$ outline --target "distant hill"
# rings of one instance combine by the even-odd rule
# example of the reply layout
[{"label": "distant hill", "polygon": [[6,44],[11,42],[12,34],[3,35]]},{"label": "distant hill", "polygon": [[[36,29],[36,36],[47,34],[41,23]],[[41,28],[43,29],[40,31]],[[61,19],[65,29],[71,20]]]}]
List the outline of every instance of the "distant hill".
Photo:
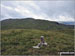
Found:
[{"label": "distant hill", "polygon": [[34,29],[47,30],[58,30],[69,29],[73,29],[75,27],[72,25],[67,25],[56,22],[52,21],[43,20],[31,18],[25,18],[21,19],[8,19],[1,21],[0,20],[1,24],[1,28],[2,30],[7,29]]},{"label": "distant hill", "polygon": [[70,25],[74,25],[75,23],[75,22],[60,22],[63,24]]}]

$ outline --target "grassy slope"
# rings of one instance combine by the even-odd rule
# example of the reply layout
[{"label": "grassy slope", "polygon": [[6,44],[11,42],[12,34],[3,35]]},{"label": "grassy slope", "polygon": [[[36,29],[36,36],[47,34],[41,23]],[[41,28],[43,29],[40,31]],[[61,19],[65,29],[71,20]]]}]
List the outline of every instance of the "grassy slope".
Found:
[{"label": "grassy slope", "polygon": [[7,29],[5,30],[10,29],[34,29],[47,30],[56,30],[69,29],[73,29],[75,27],[71,25],[67,25],[61,24],[57,22],[50,21],[44,20],[30,19],[9,19],[1,21],[1,29],[3,30]]},{"label": "grassy slope", "polygon": [[[47,55],[52,54],[57,54],[57,52],[62,51],[73,51],[74,47],[73,48],[74,44],[73,41],[74,43],[74,34],[73,30],[68,30],[56,31],[52,30],[48,31],[38,30],[22,29],[13,29],[9,30],[2,30],[1,35],[2,35],[1,40],[1,44],[2,50],[1,48],[2,54],[7,55],[5,54],[9,54],[16,55],[14,54],[20,55],[18,54],[23,55],[27,55],[36,54],[34,55],[39,54],[45,55],[49,54]],[[37,45],[40,41],[40,36],[43,35],[45,36],[45,40],[48,44],[48,46],[46,47],[42,47],[39,49],[34,49],[31,47]]]}]

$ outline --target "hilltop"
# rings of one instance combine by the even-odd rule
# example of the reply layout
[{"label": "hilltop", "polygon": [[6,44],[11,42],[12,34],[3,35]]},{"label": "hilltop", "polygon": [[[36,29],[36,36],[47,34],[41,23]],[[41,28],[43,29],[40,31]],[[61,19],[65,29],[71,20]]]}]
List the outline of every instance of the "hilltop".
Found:
[{"label": "hilltop", "polygon": [[58,30],[69,29],[73,29],[75,27],[72,25],[67,25],[63,24],[53,21],[42,20],[38,19],[30,18],[24,18],[22,19],[8,19],[1,21],[1,29],[33,29],[46,30]]}]

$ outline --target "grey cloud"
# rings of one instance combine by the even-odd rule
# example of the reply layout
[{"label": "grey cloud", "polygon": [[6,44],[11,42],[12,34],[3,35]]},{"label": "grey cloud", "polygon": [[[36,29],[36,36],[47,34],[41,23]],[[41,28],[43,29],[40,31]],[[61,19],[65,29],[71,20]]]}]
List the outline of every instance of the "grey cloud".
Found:
[{"label": "grey cloud", "polygon": [[[1,4],[2,4],[8,7],[9,6],[13,8],[13,10],[11,11],[10,10],[4,8],[2,9],[3,11],[2,11],[2,14],[6,13],[5,14],[7,14],[13,17],[14,19],[15,17],[20,17],[21,18],[21,17],[28,17],[28,16],[31,16],[29,15],[27,16],[27,15],[24,16],[24,15],[20,14],[19,12],[16,12],[14,9],[14,8],[17,8],[18,6],[21,6],[27,9],[30,11],[33,12],[33,14],[38,15],[43,13],[46,14],[48,16],[48,18],[50,17],[51,18],[54,20],[54,19],[57,19],[59,16],[65,16],[65,17],[68,17],[68,18],[71,17],[72,19],[74,19],[74,14],[75,14],[75,7],[74,6],[75,5],[75,2],[74,1],[32,1],[34,3],[32,6],[31,3],[24,3],[25,1],[24,2],[22,1],[22,2],[20,2],[18,1],[18,2],[15,2],[15,1],[12,2],[12,1],[9,2],[8,0],[7,2],[2,2]],[[2,18],[3,18],[3,15]],[[26,1],[27,2],[27,1]],[[44,17],[44,16],[43,16]],[[62,20],[61,21],[62,21]]]}]

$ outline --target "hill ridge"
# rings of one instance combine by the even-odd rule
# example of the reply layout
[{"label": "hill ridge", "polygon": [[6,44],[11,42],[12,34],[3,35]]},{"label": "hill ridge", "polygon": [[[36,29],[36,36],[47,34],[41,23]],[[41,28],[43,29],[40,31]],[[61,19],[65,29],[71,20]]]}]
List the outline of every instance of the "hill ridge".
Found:
[{"label": "hill ridge", "polygon": [[53,21],[43,20],[31,18],[23,18],[21,19],[8,19],[1,21],[1,29],[37,29],[46,30],[50,30],[54,29],[57,30],[62,29],[60,30],[65,29],[73,29],[75,27],[71,25],[67,25],[63,24]]}]

